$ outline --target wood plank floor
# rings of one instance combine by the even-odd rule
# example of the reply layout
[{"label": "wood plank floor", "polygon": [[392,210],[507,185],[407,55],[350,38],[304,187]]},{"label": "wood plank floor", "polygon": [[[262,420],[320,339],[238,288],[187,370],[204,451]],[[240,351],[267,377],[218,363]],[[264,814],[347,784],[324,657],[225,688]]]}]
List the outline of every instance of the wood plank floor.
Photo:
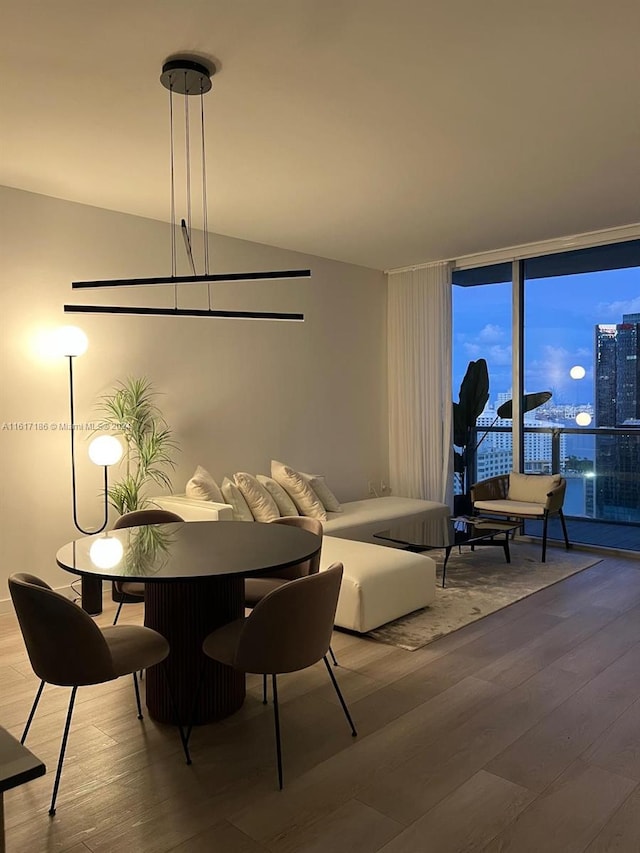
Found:
[{"label": "wood plank floor", "polygon": [[[55,819],[46,814],[69,691],[48,686],[26,744],[49,766],[46,776],[4,795],[8,853],[267,853],[467,853],[471,851],[527,853],[597,853],[640,850],[640,560],[607,557],[595,566],[417,651],[409,652],[336,631],[332,643],[341,664],[336,671],[360,734],[352,738],[322,665],[280,679],[285,789],[277,791],[271,709],[262,706],[260,678],[248,677],[248,697],[241,711],[224,722],[195,729],[192,741],[193,766],[186,767],[175,729],[137,718],[131,679],[80,690]],[[19,736],[37,686],[13,614],[0,614],[0,724]],[[141,622],[141,605],[125,606],[121,621]],[[115,611],[110,603],[98,623],[109,624]]]}]

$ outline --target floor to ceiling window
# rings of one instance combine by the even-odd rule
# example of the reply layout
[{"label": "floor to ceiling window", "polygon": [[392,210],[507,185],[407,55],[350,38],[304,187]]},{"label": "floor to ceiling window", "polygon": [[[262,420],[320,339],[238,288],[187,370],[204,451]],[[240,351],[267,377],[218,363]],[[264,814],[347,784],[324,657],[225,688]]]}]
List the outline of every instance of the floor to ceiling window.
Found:
[{"label": "floor to ceiling window", "polygon": [[[568,479],[565,513],[576,519],[621,525],[640,525],[640,241],[636,240],[531,258],[524,260],[522,374],[525,413],[521,425],[524,449],[522,470],[529,473],[560,472]],[[490,370],[490,401],[478,424],[478,439],[489,424],[494,426],[478,448],[474,475],[477,480],[513,469],[511,420],[496,418],[499,406],[512,395],[513,361],[519,361],[512,347],[512,331],[521,320],[512,316],[512,263],[453,271],[453,378],[454,400],[469,359],[486,358]],[[527,412],[526,396],[543,391],[551,392],[550,400]]]},{"label": "floor to ceiling window", "polygon": [[[537,417],[545,420],[559,444],[556,464],[567,480],[566,514],[615,522],[640,522],[640,246],[633,242],[532,259],[525,262],[524,341],[524,380],[526,389],[546,388],[554,395]],[[543,464],[551,463],[551,456],[542,454]]]},{"label": "floor to ceiling window", "polygon": [[[477,419],[476,449],[473,470],[469,475],[468,483],[512,470],[511,420],[497,418],[497,408],[511,398],[512,348],[511,264],[502,264],[496,266],[458,272],[454,274],[453,301],[453,386],[454,400],[458,401],[458,393],[469,362],[484,358],[487,363],[489,378],[489,400],[484,411]],[[487,432],[483,427],[495,427]],[[455,491],[460,491],[458,482]]]}]

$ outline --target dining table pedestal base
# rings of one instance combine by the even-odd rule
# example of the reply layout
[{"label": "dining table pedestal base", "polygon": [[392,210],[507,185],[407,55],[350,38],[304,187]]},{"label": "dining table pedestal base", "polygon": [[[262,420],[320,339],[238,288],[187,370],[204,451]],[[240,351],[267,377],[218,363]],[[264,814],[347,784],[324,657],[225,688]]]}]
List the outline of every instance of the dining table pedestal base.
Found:
[{"label": "dining table pedestal base", "polygon": [[[245,674],[210,659],[202,651],[202,644],[207,635],[217,628],[244,615],[244,578],[236,576],[218,576],[195,580],[161,582],[157,581],[145,583],[145,625],[159,632],[168,640],[171,650],[165,664],[157,665],[146,671],[146,704],[151,717],[161,723],[176,724],[176,713],[171,699],[173,695],[180,723],[204,724],[224,718],[240,708],[245,698]],[[204,675],[196,709],[192,706],[204,665]]]}]

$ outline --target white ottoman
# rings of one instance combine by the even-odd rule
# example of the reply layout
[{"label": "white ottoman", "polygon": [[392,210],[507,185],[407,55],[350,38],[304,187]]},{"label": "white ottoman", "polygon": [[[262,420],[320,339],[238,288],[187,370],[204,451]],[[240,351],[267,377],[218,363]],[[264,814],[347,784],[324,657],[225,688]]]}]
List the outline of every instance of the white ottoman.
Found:
[{"label": "white ottoman", "polygon": [[425,554],[420,554],[394,548],[324,535],[320,569],[324,570],[337,560],[343,563],[344,569],[335,622],[337,626],[363,633],[408,613],[426,606],[434,600],[436,592],[436,565],[433,559]]}]

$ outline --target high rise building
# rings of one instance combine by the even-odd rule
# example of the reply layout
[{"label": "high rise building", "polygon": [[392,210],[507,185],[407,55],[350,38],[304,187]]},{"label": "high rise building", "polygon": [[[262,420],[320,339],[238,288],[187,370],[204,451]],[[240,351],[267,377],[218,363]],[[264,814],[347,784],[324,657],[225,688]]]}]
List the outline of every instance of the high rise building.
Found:
[{"label": "high rise building", "polygon": [[[478,480],[491,476],[507,473],[512,470],[512,420],[497,417],[497,410],[489,404],[476,421],[480,439],[483,435],[482,428],[495,427],[502,427],[508,430],[504,432],[490,432],[483,438],[478,450],[476,459]],[[524,473],[550,473],[552,460],[552,429],[562,426],[559,423],[537,419],[533,413],[524,413]],[[566,455],[566,438],[563,434],[560,438],[560,458],[564,459]],[[499,404],[511,399],[511,394],[498,395]],[[547,432],[530,432],[527,428],[545,428]]]},{"label": "high rise building", "polygon": [[612,436],[596,435],[595,472],[596,476],[595,497],[596,517],[612,521],[640,521],[640,313],[624,314],[620,325],[600,324],[595,327],[595,426],[601,428],[628,428],[629,433]]}]

